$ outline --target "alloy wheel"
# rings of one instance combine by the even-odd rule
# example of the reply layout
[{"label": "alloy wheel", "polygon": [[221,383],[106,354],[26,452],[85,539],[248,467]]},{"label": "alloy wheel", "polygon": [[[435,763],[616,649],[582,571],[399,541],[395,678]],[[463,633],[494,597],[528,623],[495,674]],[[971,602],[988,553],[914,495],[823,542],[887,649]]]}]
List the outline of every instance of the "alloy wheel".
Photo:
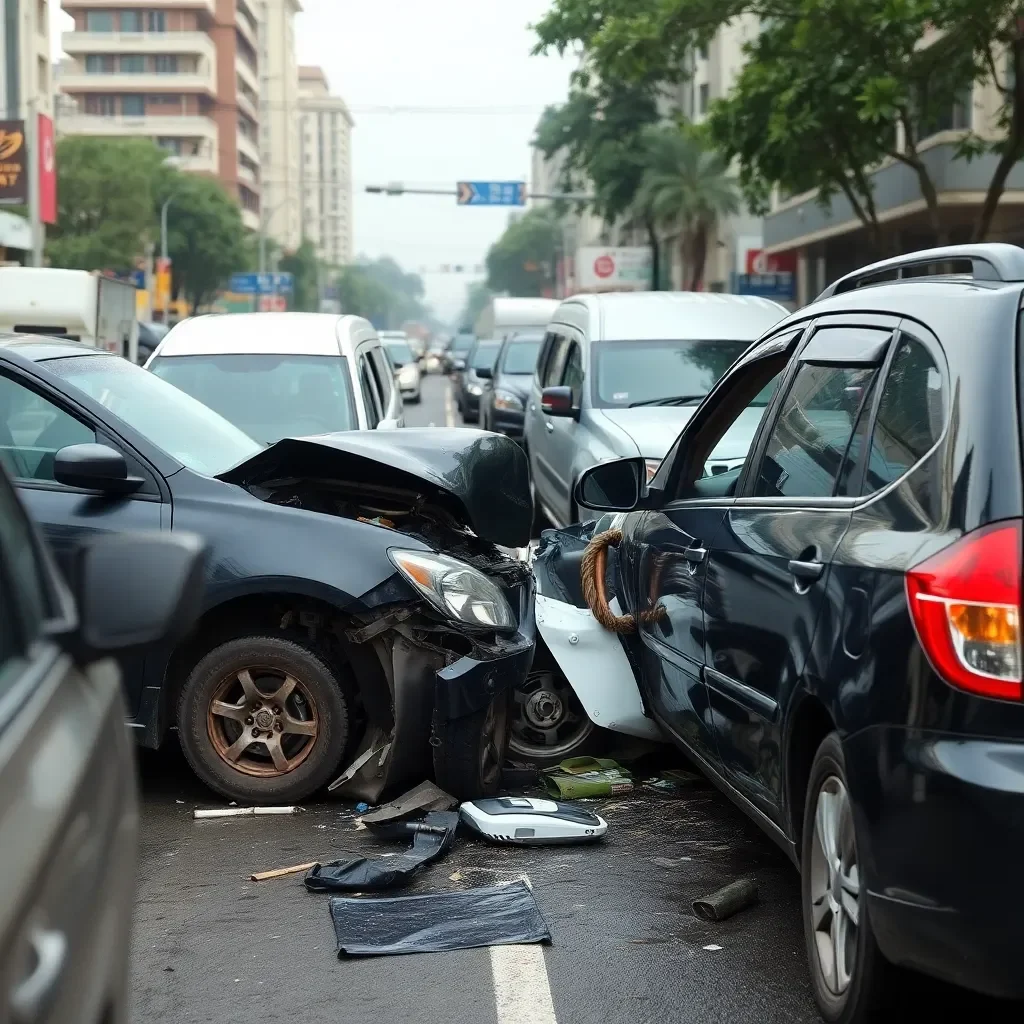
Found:
[{"label": "alloy wheel", "polygon": [[843,995],[849,987],[855,970],[861,907],[861,888],[850,799],[843,781],[834,774],[826,778],[819,791],[816,805],[810,863],[810,923],[813,930],[816,965],[828,992],[837,997]]},{"label": "alloy wheel", "polygon": [[562,759],[580,747],[595,729],[566,678],[550,669],[530,673],[513,694],[515,705],[509,746],[513,753],[528,760],[540,757]]}]

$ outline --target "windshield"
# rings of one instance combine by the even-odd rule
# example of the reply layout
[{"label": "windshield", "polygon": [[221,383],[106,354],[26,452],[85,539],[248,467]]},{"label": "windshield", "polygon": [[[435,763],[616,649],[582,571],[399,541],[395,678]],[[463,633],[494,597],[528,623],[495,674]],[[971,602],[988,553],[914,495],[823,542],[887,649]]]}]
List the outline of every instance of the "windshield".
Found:
[{"label": "windshield", "polygon": [[750,341],[703,340],[603,342],[594,345],[593,401],[596,407],[626,407],[641,405],[697,404],[731,365],[750,345]]},{"label": "windshield", "polygon": [[383,343],[395,367],[400,367],[415,360],[415,358],[409,344],[405,341],[393,340],[388,339]]},{"label": "windshield", "polygon": [[152,372],[216,411],[251,437],[269,445],[283,438],[357,429],[358,422],[351,394],[347,359],[337,356],[294,356],[270,354],[234,354],[158,357],[151,365]]},{"label": "windshield", "polygon": [[453,342],[451,348],[454,353],[462,354],[468,352],[475,342],[475,337],[471,335],[459,335]]},{"label": "windshield", "polygon": [[97,401],[157,447],[189,468],[205,475],[215,476],[255,455],[263,447],[216,412],[159,377],[118,356],[69,357],[47,361],[46,368]]},{"label": "windshield", "polygon": [[483,368],[493,368],[500,346],[500,342],[482,342],[477,346],[472,355],[470,362],[472,370],[477,370]]},{"label": "windshield", "polygon": [[502,372],[509,374],[533,374],[542,343],[542,339],[516,341],[508,344],[502,362]]}]

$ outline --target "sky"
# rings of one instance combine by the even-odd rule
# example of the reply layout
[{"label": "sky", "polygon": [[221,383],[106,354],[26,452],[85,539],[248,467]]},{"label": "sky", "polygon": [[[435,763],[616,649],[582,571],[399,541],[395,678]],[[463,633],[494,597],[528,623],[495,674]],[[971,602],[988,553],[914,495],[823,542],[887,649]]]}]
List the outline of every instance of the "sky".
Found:
[{"label": "sky", "polygon": [[[304,12],[295,20],[299,63],[323,66],[333,91],[347,101],[355,121],[352,139],[356,254],[393,256],[405,269],[423,273],[428,302],[439,317],[448,321],[459,315],[471,275],[441,274],[437,269],[446,264],[482,264],[489,245],[500,236],[508,220],[508,209],[458,208],[453,196],[387,196],[366,194],[365,185],[393,182],[454,190],[457,180],[529,180],[530,144],[537,119],[546,105],[564,101],[575,58],[530,57],[535,38],[528,26],[544,15],[550,0],[303,0]],[[432,112],[387,113],[374,111],[382,107],[433,108]]]}]

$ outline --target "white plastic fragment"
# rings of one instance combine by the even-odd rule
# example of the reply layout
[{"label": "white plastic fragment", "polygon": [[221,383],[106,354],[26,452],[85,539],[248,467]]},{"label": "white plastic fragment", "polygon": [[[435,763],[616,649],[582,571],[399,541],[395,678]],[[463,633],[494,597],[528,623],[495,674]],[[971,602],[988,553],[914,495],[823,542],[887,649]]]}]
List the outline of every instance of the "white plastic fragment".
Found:
[{"label": "white plastic fragment", "polygon": [[248,816],[291,815],[302,813],[304,808],[296,805],[288,806],[252,807],[241,808],[237,807],[210,809],[194,809],[194,819],[209,819]]}]

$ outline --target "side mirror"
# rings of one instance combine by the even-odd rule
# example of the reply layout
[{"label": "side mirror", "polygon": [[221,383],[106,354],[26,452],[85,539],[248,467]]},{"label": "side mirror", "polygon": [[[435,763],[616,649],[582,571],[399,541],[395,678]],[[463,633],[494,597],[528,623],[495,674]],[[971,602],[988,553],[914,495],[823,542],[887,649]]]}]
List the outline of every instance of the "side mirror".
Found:
[{"label": "side mirror", "polygon": [[607,462],[588,469],[581,476],[577,484],[574,497],[577,504],[594,511],[605,512],[629,512],[638,507],[645,495],[646,485],[646,464],[644,458],[631,458]]},{"label": "side mirror", "polygon": [[542,389],[541,407],[544,414],[554,417],[570,418],[576,416],[571,388],[566,386],[555,386]]},{"label": "side mirror", "polygon": [[179,640],[189,632],[201,613],[205,587],[206,543],[191,533],[128,533],[102,537],[82,547],[76,566],[79,656],[86,660],[140,646]]},{"label": "side mirror", "polygon": [[493,379],[493,370],[488,367],[481,367],[476,369],[476,376],[481,379],[485,380],[489,380]]},{"label": "side mirror", "polygon": [[129,476],[127,462],[121,453],[105,445],[88,443],[66,446],[55,453],[53,467],[54,480],[69,486],[115,494],[128,494],[138,490],[144,482],[142,478]]}]

